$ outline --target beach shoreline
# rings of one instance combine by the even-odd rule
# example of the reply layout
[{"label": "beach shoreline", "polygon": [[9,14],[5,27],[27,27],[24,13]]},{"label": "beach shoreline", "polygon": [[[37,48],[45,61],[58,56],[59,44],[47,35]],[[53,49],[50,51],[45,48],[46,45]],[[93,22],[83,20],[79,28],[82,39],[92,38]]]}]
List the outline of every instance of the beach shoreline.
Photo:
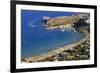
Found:
[{"label": "beach shoreline", "polygon": [[[70,44],[68,44],[64,46],[57,48],[46,53],[45,53],[38,55],[30,57],[28,57],[24,58],[24,62],[26,63],[37,62],[49,57],[51,57],[64,51],[65,50],[67,50],[76,46],[79,45],[84,42],[89,38],[89,34],[86,32],[84,32],[84,36],[85,34],[84,38],[82,38],[79,40],[75,42],[73,42]],[[23,62],[23,61],[22,60],[22,62]]]}]

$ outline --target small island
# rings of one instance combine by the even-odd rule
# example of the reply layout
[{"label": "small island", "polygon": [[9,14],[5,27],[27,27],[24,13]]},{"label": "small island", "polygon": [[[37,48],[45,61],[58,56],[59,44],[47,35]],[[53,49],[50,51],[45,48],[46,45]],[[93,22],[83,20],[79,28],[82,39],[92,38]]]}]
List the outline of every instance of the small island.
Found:
[{"label": "small island", "polygon": [[90,15],[87,13],[82,13],[84,14],[80,13],[82,14],[78,14],[70,16],[63,16],[55,17],[51,18],[47,16],[43,16],[42,20],[41,21],[44,28],[44,29],[48,30],[57,29],[62,30],[66,29],[70,29],[74,31],[74,32],[78,32],[82,33],[82,38],[78,41],[73,42],[70,44],[65,45],[63,46],[57,47],[57,48],[46,53],[41,54],[29,57],[22,58],[22,62],[28,63],[37,62],[56,61],[65,61],[80,60],[86,60],[90,59],[90,24],[89,19],[90,21]]}]

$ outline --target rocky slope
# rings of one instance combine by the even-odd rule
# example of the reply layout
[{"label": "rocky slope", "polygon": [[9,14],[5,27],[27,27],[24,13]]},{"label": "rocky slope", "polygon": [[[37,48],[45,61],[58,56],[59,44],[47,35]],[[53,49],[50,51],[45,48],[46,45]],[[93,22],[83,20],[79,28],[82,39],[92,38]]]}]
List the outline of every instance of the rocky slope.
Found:
[{"label": "rocky slope", "polygon": [[88,26],[90,24],[89,20],[90,16],[87,12],[87,14],[80,14],[69,16],[63,16],[51,18],[46,16],[44,16],[42,21],[43,25],[46,29],[50,29],[61,28],[71,28],[69,27],[74,28],[76,29],[84,26]]}]

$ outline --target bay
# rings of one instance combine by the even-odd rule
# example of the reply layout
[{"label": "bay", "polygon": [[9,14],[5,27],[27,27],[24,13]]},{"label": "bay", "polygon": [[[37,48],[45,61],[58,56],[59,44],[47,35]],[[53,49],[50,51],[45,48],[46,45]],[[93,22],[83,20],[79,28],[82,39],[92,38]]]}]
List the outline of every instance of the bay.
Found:
[{"label": "bay", "polygon": [[74,14],[79,14],[75,12],[63,12],[49,11],[45,11],[29,10],[21,10],[21,56],[23,57],[27,57],[29,56],[41,54],[52,50],[58,48],[58,47],[66,45],[71,43],[75,41],[77,41],[81,39],[81,34],[78,32],[69,31],[67,30],[63,31],[58,29],[54,29],[50,30],[44,28],[41,21],[43,16],[47,16],[51,18],[61,16],[70,16]]}]

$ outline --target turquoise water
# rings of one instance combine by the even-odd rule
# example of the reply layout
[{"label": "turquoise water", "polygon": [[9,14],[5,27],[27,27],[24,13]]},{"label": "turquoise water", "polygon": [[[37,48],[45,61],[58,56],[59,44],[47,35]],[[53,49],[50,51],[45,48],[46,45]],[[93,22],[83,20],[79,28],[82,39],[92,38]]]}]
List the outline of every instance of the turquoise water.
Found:
[{"label": "turquoise water", "polygon": [[48,30],[44,28],[41,22],[43,16],[48,16],[52,18],[52,17],[63,16],[69,16],[74,14],[78,14],[79,13],[71,12],[61,12],[47,11],[43,11],[27,10],[21,10],[21,53],[22,57],[26,57],[43,53],[47,52],[56,48],[60,46],[65,46],[63,45],[69,44],[80,39],[81,38],[81,34],[80,33],[67,30],[63,32],[61,30],[57,29]]}]

